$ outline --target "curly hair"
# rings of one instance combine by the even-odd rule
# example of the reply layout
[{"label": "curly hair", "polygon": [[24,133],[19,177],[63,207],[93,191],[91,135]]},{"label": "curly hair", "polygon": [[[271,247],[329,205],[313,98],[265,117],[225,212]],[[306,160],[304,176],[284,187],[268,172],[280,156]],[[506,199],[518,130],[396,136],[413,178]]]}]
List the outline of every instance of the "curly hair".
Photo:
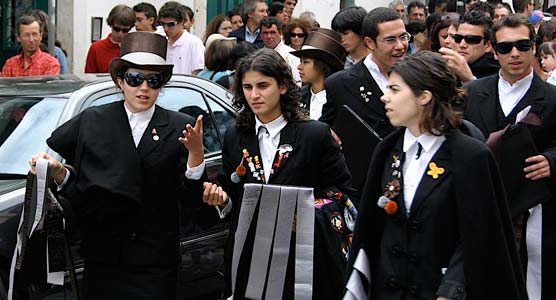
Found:
[{"label": "curly hair", "polygon": [[234,92],[233,106],[238,112],[236,119],[236,128],[247,133],[255,133],[255,115],[250,107],[243,91],[243,77],[248,72],[254,71],[275,79],[279,86],[285,86],[287,89],[286,93],[280,96],[280,101],[281,111],[284,118],[288,122],[308,119],[307,112],[301,108],[301,101],[300,90],[293,77],[290,67],[280,55],[275,50],[263,48],[252,53],[241,60],[235,71],[234,78],[234,84],[232,88]]},{"label": "curly hair", "polygon": [[306,38],[311,30],[311,24],[306,21],[299,19],[295,18],[291,18],[293,19],[290,19],[288,23],[287,23],[283,32],[284,39],[284,43],[289,46],[290,45],[291,45],[290,33],[296,28],[298,28],[302,29],[302,30],[305,35]]},{"label": "curly hair", "polygon": [[417,96],[421,95],[424,91],[429,91],[432,95],[432,100],[424,106],[423,114],[421,115],[420,128],[422,131],[435,135],[441,135],[446,133],[455,128],[459,128],[463,121],[463,116],[460,110],[466,97],[466,91],[458,87],[458,79],[445,60],[440,54],[429,51],[422,51],[410,56],[406,56],[392,66],[388,73],[397,73],[411,89],[413,93]]}]

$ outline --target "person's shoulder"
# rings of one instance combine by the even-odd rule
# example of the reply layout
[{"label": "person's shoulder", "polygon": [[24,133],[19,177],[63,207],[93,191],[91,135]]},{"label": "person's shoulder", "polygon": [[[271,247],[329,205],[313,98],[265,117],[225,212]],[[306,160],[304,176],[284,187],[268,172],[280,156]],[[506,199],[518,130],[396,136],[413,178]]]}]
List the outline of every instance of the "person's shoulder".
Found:
[{"label": "person's shoulder", "polygon": [[464,89],[471,90],[489,88],[494,84],[497,84],[499,76],[498,74],[494,74],[492,75],[476,79],[469,82],[463,85]]},{"label": "person's shoulder", "polygon": [[294,121],[294,123],[297,127],[299,133],[308,135],[312,135],[326,133],[330,131],[330,128],[328,124],[315,120],[309,119],[306,119],[302,120]]},{"label": "person's shoulder", "polygon": [[242,35],[243,34],[245,34],[245,25],[244,25],[233,31],[229,34],[230,37],[243,38]]},{"label": "person's shoulder", "polygon": [[454,151],[458,151],[458,155],[461,161],[470,161],[475,159],[480,156],[491,155],[488,146],[483,142],[477,139],[467,135],[463,133],[459,130],[454,130],[445,136],[447,140],[453,150]]},{"label": "person's shoulder", "polygon": [[350,76],[348,75],[352,72],[352,68],[347,69],[341,70],[332,74],[325,79],[326,84],[327,83],[332,82],[339,82],[344,80]]}]

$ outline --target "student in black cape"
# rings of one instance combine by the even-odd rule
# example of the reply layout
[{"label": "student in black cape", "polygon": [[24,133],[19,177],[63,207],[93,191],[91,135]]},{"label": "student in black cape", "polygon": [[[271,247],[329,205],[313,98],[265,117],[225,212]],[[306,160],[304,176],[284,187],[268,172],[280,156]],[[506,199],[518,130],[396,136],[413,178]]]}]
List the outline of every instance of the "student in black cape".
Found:
[{"label": "student in black cape", "polygon": [[[228,297],[231,292],[231,273],[230,269],[235,232],[237,228],[244,183],[257,183],[309,187],[313,188],[317,200],[319,195],[334,188],[351,196],[356,192],[350,188],[350,175],[338,145],[331,135],[328,125],[314,120],[310,120],[305,110],[300,107],[301,100],[298,87],[295,83],[289,67],[277,52],[267,49],[261,49],[243,59],[237,68],[234,77],[235,85],[233,105],[239,110],[235,127],[228,129],[224,140],[222,154],[223,165],[218,179],[221,186],[213,185],[205,189],[205,200],[210,202],[218,197],[223,202],[229,194],[233,209],[232,216],[233,222],[228,241],[226,256],[226,280]],[[338,299],[342,297],[347,262],[349,223],[345,219],[343,202],[338,200],[317,202],[315,204],[315,236],[313,282],[313,299]],[[233,299],[243,299],[247,284],[252,248],[245,246],[239,263]],[[293,299],[294,285],[294,243],[291,242],[283,299]],[[245,245],[253,245],[254,230],[250,230]],[[235,182],[231,179],[234,172],[239,176],[239,181]],[[240,166],[244,167],[244,173],[240,172]],[[249,162],[254,162],[254,166],[249,166]]]},{"label": "student in black cape", "polygon": [[[457,87],[456,77],[440,54],[424,51],[404,58],[392,66],[389,74],[388,91],[381,99],[385,104],[386,113],[393,126],[401,127],[382,141],[375,149],[364,190],[358,218],[356,222],[347,291],[350,296],[357,294],[354,288],[365,273],[370,275],[370,289],[362,289],[371,295],[369,299],[505,299],[527,299],[513,235],[509,213],[496,163],[486,145],[460,132],[458,128],[462,122],[462,115],[455,110],[463,103],[465,93]],[[363,262],[366,255],[368,263]]]},{"label": "student in black cape", "polygon": [[[166,64],[167,42],[163,36],[147,32],[134,32],[126,35],[122,40],[120,58],[112,60],[110,66],[111,76],[117,87],[121,89],[124,100],[103,105],[90,107],[55,130],[47,141],[48,146],[61,155],[72,168],[67,168],[46,153],[35,155],[30,162],[33,172],[35,162],[39,157],[50,160],[51,173],[60,189],[59,193],[69,199],[75,212],[82,238],[81,254],[84,259],[83,292],[84,299],[150,299],[175,300],[180,257],[179,234],[180,208],[199,208],[198,219],[207,222],[218,219],[216,211],[202,202],[203,182],[206,178],[202,133],[202,118],[198,117],[196,121],[188,115],[163,109],[155,104],[161,89],[171,78],[173,65]],[[214,206],[226,203],[211,201]]]}]

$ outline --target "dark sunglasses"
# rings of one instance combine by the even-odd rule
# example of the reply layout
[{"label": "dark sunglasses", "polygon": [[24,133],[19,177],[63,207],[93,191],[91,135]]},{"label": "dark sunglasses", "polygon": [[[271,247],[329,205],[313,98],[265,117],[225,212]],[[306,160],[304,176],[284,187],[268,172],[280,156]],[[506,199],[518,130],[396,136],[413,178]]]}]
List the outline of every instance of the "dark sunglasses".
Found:
[{"label": "dark sunglasses", "polygon": [[148,86],[154,89],[160,89],[163,84],[163,79],[161,73],[151,74],[146,75],[142,73],[138,72],[132,71],[125,73],[124,78],[127,84],[132,87],[137,87],[141,85],[146,79]]},{"label": "dark sunglasses", "polygon": [[484,38],[484,37],[476,35],[466,35],[454,34],[452,36],[455,41],[455,42],[459,44],[463,39],[468,44],[477,44],[481,43]]},{"label": "dark sunglasses", "polygon": [[532,40],[526,39],[522,39],[524,40],[520,40],[512,42],[502,42],[494,44],[494,47],[499,54],[506,54],[510,52],[511,52],[514,47],[519,51],[528,51],[532,48],[533,44]]},{"label": "dark sunglasses", "polygon": [[306,36],[306,34],[304,33],[290,33],[289,36],[291,38],[297,37],[298,38],[305,38]]},{"label": "dark sunglasses", "polygon": [[177,25],[177,22],[172,21],[170,22],[157,21],[159,22],[161,26],[173,27]]},{"label": "dark sunglasses", "polygon": [[112,30],[116,32],[120,32],[120,31],[124,33],[128,33],[131,29],[132,28],[123,28],[118,26],[112,25]]}]

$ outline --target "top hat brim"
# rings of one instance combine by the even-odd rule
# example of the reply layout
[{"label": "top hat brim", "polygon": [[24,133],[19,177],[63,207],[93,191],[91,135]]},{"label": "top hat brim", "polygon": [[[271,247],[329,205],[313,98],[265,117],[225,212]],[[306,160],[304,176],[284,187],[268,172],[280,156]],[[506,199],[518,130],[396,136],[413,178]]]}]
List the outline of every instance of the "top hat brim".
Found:
[{"label": "top hat brim", "polygon": [[291,52],[290,53],[295,56],[301,58],[305,57],[310,58],[319,59],[330,66],[334,72],[339,71],[344,69],[344,63],[335,55],[325,50],[314,48],[316,49],[304,49]]},{"label": "top hat brim", "polygon": [[114,58],[110,63],[110,74],[113,81],[118,87],[117,74],[126,69],[133,68],[143,70],[148,70],[157,71],[161,72],[163,79],[163,83],[164,85],[171,79],[174,65],[172,64],[166,64],[162,65],[158,64],[138,64],[119,58]]}]

